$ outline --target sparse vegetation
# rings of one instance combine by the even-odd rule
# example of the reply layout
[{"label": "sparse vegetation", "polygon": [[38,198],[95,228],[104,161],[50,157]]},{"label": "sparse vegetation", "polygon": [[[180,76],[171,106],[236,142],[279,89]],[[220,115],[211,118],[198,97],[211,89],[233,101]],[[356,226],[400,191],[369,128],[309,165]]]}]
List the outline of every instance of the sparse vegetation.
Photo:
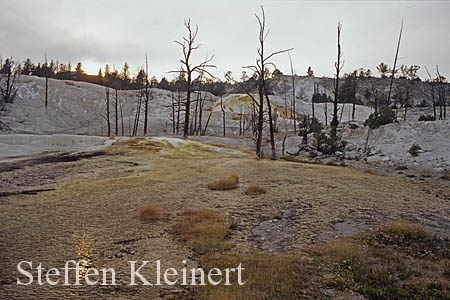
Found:
[{"label": "sparse vegetation", "polygon": [[448,169],[444,169],[441,178],[445,180],[449,180],[450,182],[450,170]]},{"label": "sparse vegetation", "polygon": [[163,213],[161,209],[158,205],[151,203],[148,203],[141,205],[138,209],[139,220],[147,222],[151,221],[155,221],[162,218],[164,214]]},{"label": "sparse vegetation", "polygon": [[211,190],[229,190],[238,188],[239,184],[239,176],[236,174],[234,174],[229,177],[222,179],[219,180],[215,182],[208,184],[208,188]]},{"label": "sparse vegetation", "polygon": [[332,136],[332,134],[328,134],[325,130],[322,123],[316,120],[312,126],[312,130],[314,139],[314,147],[319,151],[325,154],[332,154],[341,149],[345,147],[346,143],[345,141],[341,142],[339,136]]},{"label": "sparse vegetation", "polygon": [[405,165],[397,165],[395,168],[395,170],[406,170],[409,168]]},{"label": "sparse vegetation", "polygon": [[431,173],[427,171],[423,171],[421,175],[421,177],[425,178],[429,178],[433,176],[432,175]]},{"label": "sparse vegetation", "polygon": [[258,195],[267,193],[267,188],[263,186],[261,186],[257,184],[251,184],[249,185],[248,185],[245,191],[245,194],[250,195]]},{"label": "sparse vegetation", "polygon": [[415,157],[419,155],[419,154],[422,149],[419,145],[415,144],[413,144],[408,151],[411,155]]},{"label": "sparse vegetation", "polygon": [[216,211],[208,209],[196,209],[194,210],[190,209],[184,211],[180,219],[174,224],[173,229],[182,241],[188,242],[196,252],[201,254],[224,250],[228,248],[229,244],[225,241],[229,233],[229,226],[227,226],[222,215]]},{"label": "sparse vegetation", "polygon": [[425,114],[421,114],[418,120],[419,121],[435,121],[435,120],[434,116]]},{"label": "sparse vegetation", "polygon": [[372,232],[360,234],[343,240],[312,246],[304,250],[302,254],[284,255],[263,254],[258,252],[246,253],[227,252],[211,253],[200,258],[201,265],[207,270],[214,267],[225,268],[241,264],[245,269],[243,273],[244,286],[235,285],[237,279],[232,277],[233,286],[201,287],[193,290],[194,299],[316,299],[323,295],[324,288],[339,290],[349,297],[348,290],[362,295],[367,299],[447,299],[450,295],[450,282],[443,278],[450,278],[449,241],[438,239],[418,225],[398,222],[377,228]]},{"label": "sparse vegetation", "polygon": [[375,129],[380,127],[380,126],[392,123],[395,119],[395,112],[389,107],[382,107],[380,110],[371,114],[364,124],[365,126],[369,126],[371,129]]}]

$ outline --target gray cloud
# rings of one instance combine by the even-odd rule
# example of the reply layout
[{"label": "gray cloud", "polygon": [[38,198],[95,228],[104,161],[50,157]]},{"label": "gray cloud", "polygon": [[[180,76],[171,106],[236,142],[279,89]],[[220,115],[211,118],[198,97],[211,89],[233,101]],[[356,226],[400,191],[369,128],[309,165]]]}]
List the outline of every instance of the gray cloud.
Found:
[{"label": "gray cloud", "polygon": [[[21,59],[29,57],[35,61],[43,59],[44,53],[50,58],[74,62],[79,61],[95,63],[102,67],[106,62],[119,68],[127,60],[133,71],[143,64],[145,52],[149,54],[151,69],[158,77],[167,76],[166,72],[178,68],[181,51],[173,41],[184,36],[183,19],[190,17],[199,27],[198,42],[203,45],[194,58],[198,60],[204,58],[206,54],[215,54],[216,76],[230,69],[238,77],[244,65],[253,63],[256,57],[257,39],[257,24],[253,14],[259,11],[260,1],[250,0],[208,1],[204,0],[190,1],[108,1],[104,0],[90,1],[85,0],[71,1],[52,0],[42,1],[20,0],[0,0],[0,54]],[[426,65],[431,68],[438,64],[443,74],[450,74],[450,61],[448,57],[450,43],[446,37],[450,22],[446,15],[450,7],[449,1],[325,1],[266,0],[262,2],[266,10],[268,26],[271,30],[267,40],[267,52],[294,47],[292,55],[297,73],[304,74],[310,64],[318,75],[332,75],[336,51],[336,23],[341,20],[343,27],[342,36],[346,73],[358,67],[375,69],[380,62],[392,63],[401,17],[406,23],[400,54],[400,63]],[[289,72],[289,59],[284,55],[273,60],[282,71]]]}]

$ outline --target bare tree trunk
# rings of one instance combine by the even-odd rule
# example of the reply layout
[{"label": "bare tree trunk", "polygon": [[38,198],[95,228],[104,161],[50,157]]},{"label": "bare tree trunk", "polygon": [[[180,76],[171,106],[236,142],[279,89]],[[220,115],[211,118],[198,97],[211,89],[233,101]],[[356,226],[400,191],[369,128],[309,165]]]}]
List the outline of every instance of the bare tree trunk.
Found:
[{"label": "bare tree trunk", "polygon": [[206,94],[205,92],[204,98],[200,97],[200,101],[199,116],[199,122],[196,134],[198,137],[198,135],[202,135],[202,120],[203,112],[204,102],[206,98]]},{"label": "bare tree trunk", "polygon": [[210,112],[210,113],[207,120],[203,133],[203,135],[206,135],[206,133],[210,119],[212,115],[212,112]]},{"label": "bare tree trunk", "polygon": [[189,135],[189,129],[190,113],[191,95],[192,75],[190,71],[188,71],[187,86],[186,102],[185,109],[185,115],[184,128],[183,139],[187,139]]},{"label": "bare tree trunk", "polygon": [[222,116],[223,124],[223,135],[225,138],[226,134],[226,114],[225,109],[223,103],[223,98],[222,94],[220,95],[221,105]]},{"label": "bare tree trunk", "polygon": [[[257,126],[257,135],[256,150],[256,154],[258,158],[262,158],[263,157],[262,146],[262,140],[263,124],[264,120],[263,115],[263,107],[264,103],[263,92],[263,82],[261,82],[259,86],[259,98],[260,96],[259,103],[258,121]],[[264,74],[261,75],[264,76]]]},{"label": "bare tree trunk", "polygon": [[400,32],[397,46],[396,53],[394,61],[394,65],[392,71],[390,85],[387,102],[387,106],[391,105],[390,104],[391,95],[393,83],[395,73],[396,69],[396,65],[398,57],[398,55],[400,44],[402,34],[403,26],[403,20],[402,20]]},{"label": "bare tree trunk", "polygon": [[197,92],[197,98],[194,111],[194,121],[193,128],[191,132],[192,135],[195,135],[197,131],[197,122],[198,114],[199,98],[199,92]]},{"label": "bare tree trunk", "polygon": [[110,115],[110,92],[108,87],[105,87],[105,91],[106,97],[105,101],[106,107],[106,116],[105,116],[107,124],[107,135],[108,137],[111,136],[111,132]]},{"label": "bare tree trunk", "polygon": [[124,126],[123,117],[122,104],[123,103],[119,102],[120,109],[121,121],[122,136],[124,136]]},{"label": "bare tree trunk", "polygon": [[45,82],[45,109],[47,113],[48,105],[48,78],[46,75]]},{"label": "bare tree trunk", "polygon": [[295,78],[292,61],[290,54],[291,53],[288,53],[289,55],[291,71],[292,87],[292,93],[293,91],[292,98],[293,99],[292,101],[291,118],[293,118],[294,128],[294,132],[295,134],[297,129],[296,122],[296,110],[295,83]]},{"label": "bare tree trunk", "polygon": [[148,112],[150,96],[150,92],[148,76],[148,63],[147,54],[146,57],[146,61],[145,66],[146,64],[145,75],[145,97],[144,116],[144,130],[143,135],[146,136],[148,131]]},{"label": "bare tree trunk", "polygon": [[354,122],[355,119],[355,115],[356,105],[357,104],[353,103],[352,110],[352,119]]},{"label": "bare tree trunk", "polygon": [[267,104],[268,108],[269,120],[269,126],[271,145],[272,155],[272,159],[275,160],[276,158],[275,140],[274,137],[274,129],[272,117],[272,112],[271,105],[267,91],[264,82],[264,88]]},{"label": "bare tree trunk", "polygon": [[311,99],[312,113],[312,117],[314,120],[315,116],[315,112],[314,97],[317,93],[318,95],[318,86],[314,81],[313,86],[313,95]]},{"label": "bare tree trunk", "polygon": [[141,88],[139,91],[138,98],[136,106],[136,110],[135,115],[133,129],[132,135],[135,136],[137,136],[140,119],[141,112],[142,102],[144,92]]},{"label": "bare tree trunk", "polygon": [[342,26],[339,22],[338,24],[337,31],[337,35],[338,39],[337,46],[338,51],[337,56],[337,62],[335,63],[336,77],[335,82],[333,113],[333,117],[331,123],[331,136],[333,140],[336,140],[337,136],[337,127],[339,123],[337,113],[338,115],[338,105],[339,83],[339,74],[343,66],[341,62],[342,55],[341,51],[340,38]]},{"label": "bare tree trunk", "polygon": [[440,120],[442,120],[446,119],[446,93],[445,88],[442,81],[442,77],[439,71],[439,69],[437,65],[436,67],[436,72],[439,84],[439,88],[438,92],[439,98],[439,107],[440,111],[439,116],[440,116]]},{"label": "bare tree trunk", "polygon": [[118,132],[119,127],[118,122],[118,104],[119,100],[118,95],[118,91],[116,87],[115,92],[115,135],[118,136]]},{"label": "bare tree trunk", "polygon": [[172,99],[172,122],[173,134],[177,133],[176,132],[175,115],[175,104],[173,92],[172,90],[171,97],[172,95],[171,101]]},{"label": "bare tree trunk", "polygon": [[327,107],[328,107],[326,102],[325,101],[324,106],[325,122],[325,126],[328,126],[328,122]]},{"label": "bare tree trunk", "polygon": [[243,110],[242,108],[242,104],[240,105],[239,120],[239,135],[242,136],[243,134],[242,121],[242,117],[243,113],[242,115]]},{"label": "bare tree trunk", "polygon": [[177,107],[177,124],[176,133],[179,134],[180,121],[180,117],[181,97],[180,90],[178,90]]}]

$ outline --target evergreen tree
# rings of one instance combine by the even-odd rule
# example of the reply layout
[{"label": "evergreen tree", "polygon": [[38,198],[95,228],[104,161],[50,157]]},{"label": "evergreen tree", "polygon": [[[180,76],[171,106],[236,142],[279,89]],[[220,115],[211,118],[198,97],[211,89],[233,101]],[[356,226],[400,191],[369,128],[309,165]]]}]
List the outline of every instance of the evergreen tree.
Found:
[{"label": "evergreen tree", "polygon": [[23,66],[21,73],[21,74],[26,75],[31,75],[34,71],[36,67],[29,58],[24,61]]}]

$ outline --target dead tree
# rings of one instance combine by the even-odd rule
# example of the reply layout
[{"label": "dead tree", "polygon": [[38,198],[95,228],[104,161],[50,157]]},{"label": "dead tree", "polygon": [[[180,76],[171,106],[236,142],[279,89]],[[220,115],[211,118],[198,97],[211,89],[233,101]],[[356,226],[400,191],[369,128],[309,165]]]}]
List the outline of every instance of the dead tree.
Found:
[{"label": "dead tree", "polygon": [[110,91],[108,87],[105,87],[105,102],[106,110],[104,118],[105,118],[107,125],[107,135],[108,137],[111,135],[111,131],[110,112]]},{"label": "dead tree", "polygon": [[290,53],[288,53],[290,62],[291,73],[292,85],[292,101],[291,116],[291,120],[293,119],[294,131],[295,135],[297,131],[296,120],[296,109],[295,82],[295,77],[293,67],[293,65]]},{"label": "dead tree", "polygon": [[207,95],[205,92],[202,99],[202,96],[200,96],[199,113],[199,121],[197,130],[196,135],[202,135],[202,122],[204,106],[206,99]]},{"label": "dead tree", "polygon": [[261,17],[256,14],[255,15],[259,24],[259,47],[257,51],[258,57],[255,65],[245,66],[243,67],[250,69],[256,73],[258,77],[258,90],[259,94],[258,111],[257,140],[256,143],[256,154],[258,158],[263,158],[262,143],[262,138],[264,118],[264,96],[266,96],[267,105],[268,107],[269,125],[272,155],[272,159],[276,159],[276,154],[273,124],[271,106],[267,91],[265,73],[268,66],[275,66],[270,60],[273,56],[290,51],[292,48],[271,53],[270,55],[266,56],[264,54],[264,43],[267,36],[266,29],[266,24],[264,8],[261,6],[262,13]]},{"label": "dead tree", "polygon": [[199,100],[201,96],[199,91],[197,91],[197,96],[195,101],[194,116],[193,120],[191,120],[191,135],[195,135],[197,130],[197,126],[198,112]]},{"label": "dead tree", "polygon": [[148,117],[149,103],[151,96],[150,85],[148,77],[149,73],[148,68],[148,63],[147,54],[146,56],[145,67],[144,86],[144,99],[145,97],[144,104],[144,133],[143,131],[144,136],[146,136],[148,131]]},{"label": "dead tree", "polygon": [[312,117],[314,120],[315,116],[315,99],[316,95],[319,93],[319,85],[314,82],[313,85],[313,95],[311,99],[312,111]]},{"label": "dead tree", "polygon": [[206,133],[210,119],[212,115],[212,111],[211,111],[208,117],[205,127],[203,131],[203,134],[201,135],[206,135]]},{"label": "dead tree", "polygon": [[446,93],[446,89],[444,85],[444,80],[445,78],[440,74],[438,66],[436,66],[436,73],[437,79],[439,86],[438,92],[439,106],[439,111],[440,111],[439,115],[439,119],[441,120],[445,120],[446,118],[446,103],[447,99]]},{"label": "dead tree", "polygon": [[172,90],[171,95],[171,100],[172,116],[172,129],[173,134],[176,134],[176,124],[175,113],[175,109],[176,103],[174,97],[174,93]]},{"label": "dead tree", "polygon": [[429,75],[430,85],[430,91],[431,97],[433,104],[433,112],[434,120],[437,120],[436,104],[435,95],[434,83],[430,73],[429,72],[426,66],[425,65],[425,70],[426,70],[428,77]]},{"label": "dead tree", "polygon": [[344,64],[342,60],[342,56],[340,40],[342,27],[341,23],[338,23],[337,30],[337,60],[334,65],[336,72],[335,77],[336,75],[334,86],[334,92],[333,113],[333,117],[331,123],[330,122],[331,128],[331,136],[334,141],[337,139],[337,127],[339,123],[338,118],[338,107],[339,85],[339,76]]},{"label": "dead tree", "polygon": [[220,101],[222,102],[220,102],[222,114],[223,128],[223,135],[225,138],[226,134],[226,114],[225,107],[223,103],[223,96],[221,93],[220,97]]},{"label": "dead tree", "polygon": [[398,40],[396,51],[393,68],[392,71],[390,85],[387,101],[387,104],[385,105],[389,106],[390,104],[391,95],[393,84],[394,76],[396,72],[396,65],[398,57],[399,50],[402,33],[403,27],[403,21],[402,19],[401,27]]},{"label": "dead tree", "polygon": [[170,71],[177,73],[184,73],[187,77],[186,103],[185,104],[185,117],[183,138],[187,139],[189,135],[190,113],[191,98],[192,86],[192,74],[197,73],[204,72],[212,77],[215,77],[207,71],[206,68],[215,68],[215,65],[209,64],[212,60],[213,56],[206,59],[202,62],[197,65],[193,66],[191,62],[192,52],[199,49],[199,45],[196,45],[195,42],[198,32],[198,27],[196,24],[194,29],[192,27],[190,19],[185,20],[184,24],[188,32],[187,37],[183,37],[183,41],[174,41],[182,47],[183,57],[180,61],[184,69],[177,71]]},{"label": "dead tree", "polygon": [[18,90],[16,85],[20,77],[20,73],[17,66],[15,62],[11,58],[5,60],[5,62],[2,66],[0,77],[0,91],[1,95],[0,104],[0,111],[4,110],[7,103],[12,103],[16,95]]},{"label": "dead tree", "polygon": [[115,135],[118,136],[119,130],[119,118],[118,120],[119,114],[118,112],[119,108],[119,101],[118,90],[119,89],[115,88],[114,107],[115,105]]},{"label": "dead tree", "polygon": [[45,54],[45,62],[43,67],[44,71],[45,81],[45,110],[47,113],[48,105],[48,82],[49,76],[51,71],[48,65],[47,57]]},{"label": "dead tree", "polygon": [[132,135],[135,136],[137,135],[138,131],[139,124],[140,120],[141,109],[142,105],[142,100],[144,96],[144,92],[143,89],[139,89],[138,93],[138,97],[136,107],[135,117],[134,119]]},{"label": "dead tree", "polygon": [[119,102],[120,113],[121,119],[121,133],[123,137],[125,135],[124,132],[123,112],[122,108],[122,104],[123,103]]}]

